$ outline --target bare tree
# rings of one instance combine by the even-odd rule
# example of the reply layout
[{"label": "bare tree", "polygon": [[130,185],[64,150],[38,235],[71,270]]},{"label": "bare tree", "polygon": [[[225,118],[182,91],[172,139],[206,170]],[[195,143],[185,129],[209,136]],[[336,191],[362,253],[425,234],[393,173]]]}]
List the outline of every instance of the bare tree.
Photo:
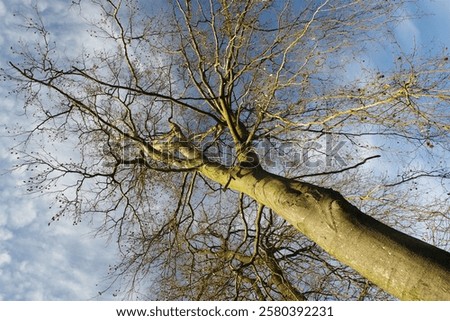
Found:
[{"label": "bare tree", "polygon": [[[141,291],[138,296],[163,299],[264,299],[391,299],[387,293],[401,299],[450,300],[450,255],[438,223],[448,227],[449,196],[432,194],[432,202],[415,194],[414,185],[425,179],[436,179],[444,192],[449,175],[444,153],[449,152],[448,60],[445,55],[428,60],[399,53],[388,71],[373,70],[361,61],[369,44],[382,37],[389,39],[389,28],[399,19],[403,1],[263,1],[249,0],[173,1],[165,7],[149,10],[133,1],[93,1],[102,12],[98,20],[91,23],[92,36],[103,39],[105,46],[71,59],[62,57],[41,16],[28,20],[25,27],[41,36],[34,48],[27,43],[15,51],[17,59],[2,73],[17,84],[16,92],[25,97],[25,107],[34,124],[18,148],[22,154],[22,166],[39,173],[29,179],[29,192],[54,192],[59,209],[53,220],[69,214],[77,221],[93,215],[103,218],[100,231],[116,237],[122,256],[110,275],[129,282],[123,287],[136,295],[138,286],[152,284],[153,292]],[[383,177],[365,170],[367,164],[379,161],[384,151],[381,144],[366,145],[364,138],[389,146],[401,144],[397,178]],[[438,160],[425,169],[413,167],[401,153],[408,145],[428,153]],[[434,222],[435,247],[385,224],[409,231],[423,221]],[[50,141],[58,151],[64,148],[80,151],[74,159],[48,150]],[[348,81],[346,67],[361,63],[360,76]],[[317,153],[323,153],[327,162],[317,160]],[[346,139],[345,148],[335,142]]]}]

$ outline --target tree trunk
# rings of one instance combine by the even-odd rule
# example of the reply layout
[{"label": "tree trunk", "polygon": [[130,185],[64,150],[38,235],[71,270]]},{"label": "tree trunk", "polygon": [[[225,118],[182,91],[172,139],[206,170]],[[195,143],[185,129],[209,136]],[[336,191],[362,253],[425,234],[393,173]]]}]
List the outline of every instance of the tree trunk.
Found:
[{"label": "tree trunk", "polygon": [[402,300],[450,300],[450,253],[407,235],[388,226],[363,213],[347,201],[336,191],[297,181],[284,178],[267,172],[260,168],[228,168],[210,162],[199,169],[202,174],[224,186],[244,193],[273,210],[309,238],[315,242],[331,255],[341,262],[351,267],[382,289]]}]

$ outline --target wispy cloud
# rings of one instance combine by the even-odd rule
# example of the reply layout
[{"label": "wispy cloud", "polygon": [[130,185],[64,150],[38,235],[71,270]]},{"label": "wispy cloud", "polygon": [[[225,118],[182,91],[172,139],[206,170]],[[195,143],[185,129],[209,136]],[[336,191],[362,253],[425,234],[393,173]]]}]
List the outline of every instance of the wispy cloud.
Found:
[{"label": "wispy cloud", "polygon": [[[0,167],[3,174],[0,185],[0,300],[69,300],[112,299],[108,295],[100,297],[96,294],[108,283],[102,281],[108,269],[108,265],[115,262],[115,248],[106,244],[105,240],[93,238],[90,234],[92,226],[83,222],[74,227],[70,219],[60,221],[48,226],[52,214],[48,210],[49,198],[27,194],[25,189],[20,187],[25,177],[23,173],[6,174],[8,169],[14,166],[16,156],[10,154],[8,148],[15,143],[12,138],[3,132],[0,138]],[[69,11],[67,1],[38,1],[38,8],[60,43],[65,48],[82,48],[81,44],[89,46],[96,46],[83,31],[77,11]],[[9,48],[15,45],[18,39],[27,42],[32,40],[17,26],[17,18],[14,14],[32,12],[31,8],[35,1],[21,0],[23,1],[0,0],[0,54],[10,60]],[[22,112],[21,102],[8,94],[8,87],[2,86],[0,93],[2,98],[0,112],[0,125],[12,127],[18,124],[27,122],[26,118],[19,116]],[[70,54],[76,54],[73,49]]]}]

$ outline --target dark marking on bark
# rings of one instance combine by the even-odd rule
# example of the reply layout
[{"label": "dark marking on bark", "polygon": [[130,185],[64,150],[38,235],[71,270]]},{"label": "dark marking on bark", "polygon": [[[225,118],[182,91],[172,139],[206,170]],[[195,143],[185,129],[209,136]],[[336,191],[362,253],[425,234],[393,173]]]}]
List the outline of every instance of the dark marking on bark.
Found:
[{"label": "dark marking on bark", "polygon": [[337,226],[336,221],[334,216],[337,214],[334,207],[335,207],[333,203],[337,202],[334,200],[330,200],[327,205],[326,203],[325,213],[326,223],[333,231],[337,232]]},{"label": "dark marking on bark", "polygon": [[234,175],[229,175],[229,177],[227,183],[223,186],[222,190],[225,191],[227,190],[229,185],[231,181],[235,179],[233,176]]}]

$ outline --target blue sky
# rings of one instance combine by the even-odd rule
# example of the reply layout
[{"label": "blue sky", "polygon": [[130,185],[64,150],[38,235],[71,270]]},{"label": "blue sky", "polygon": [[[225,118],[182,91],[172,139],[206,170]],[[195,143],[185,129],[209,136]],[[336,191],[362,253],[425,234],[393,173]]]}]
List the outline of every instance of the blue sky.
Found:
[{"label": "blue sky", "polygon": [[[109,244],[106,240],[92,237],[92,225],[84,222],[74,227],[69,218],[47,226],[52,214],[48,210],[50,198],[29,196],[21,186],[24,177],[23,173],[6,174],[7,169],[15,165],[15,155],[10,153],[8,148],[15,142],[2,131],[0,139],[0,173],[4,173],[0,181],[0,300],[96,300],[113,299],[112,294],[96,295],[108,283],[104,279],[107,273],[109,265],[115,263],[117,254],[114,244]],[[395,32],[404,51],[409,51],[416,47],[419,51],[435,47],[450,45],[450,0],[420,1],[423,11],[432,14],[417,20],[405,20]],[[49,24],[51,31],[58,35],[58,41],[66,48],[76,47],[80,44],[93,47],[102,45],[89,38],[78,18],[77,11],[67,9],[72,1],[52,0],[38,0],[39,7],[43,12],[43,17]],[[3,67],[10,56],[9,48],[21,38],[26,42],[27,36],[15,24],[17,20],[12,13],[27,12],[35,1],[27,0],[0,0],[0,50],[2,59],[0,63]],[[0,89],[0,127],[28,121],[24,117],[20,117],[22,103],[8,94],[8,90],[3,83]]]}]

